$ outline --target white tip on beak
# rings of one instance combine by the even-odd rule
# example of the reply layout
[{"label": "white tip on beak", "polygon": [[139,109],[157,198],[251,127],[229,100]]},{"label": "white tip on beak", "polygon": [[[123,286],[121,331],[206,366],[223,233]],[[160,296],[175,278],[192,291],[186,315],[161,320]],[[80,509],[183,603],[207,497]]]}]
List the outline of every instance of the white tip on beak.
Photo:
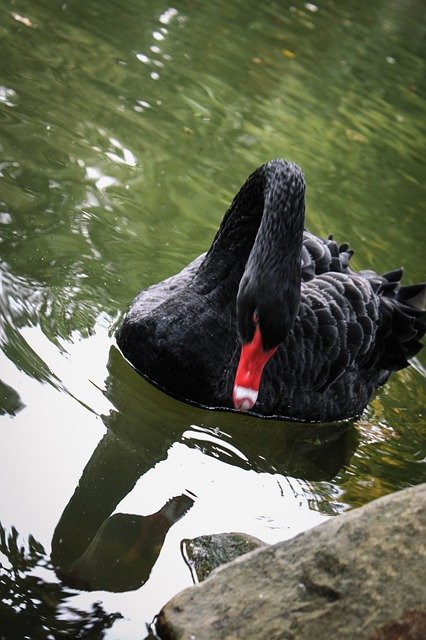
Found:
[{"label": "white tip on beak", "polygon": [[233,391],[233,399],[234,407],[239,410],[244,411],[248,411],[253,407],[257,400],[258,395],[258,391],[253,389],[241,386],[235,385]]}]

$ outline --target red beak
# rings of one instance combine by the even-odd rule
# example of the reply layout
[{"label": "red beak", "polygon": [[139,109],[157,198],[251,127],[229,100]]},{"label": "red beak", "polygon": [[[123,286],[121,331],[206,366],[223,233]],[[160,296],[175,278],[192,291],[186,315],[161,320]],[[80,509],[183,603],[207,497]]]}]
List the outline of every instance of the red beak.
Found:
[{"label": "red beak", "polygon": [[257,325],[251,342],[242,345],[241,353],[234,384],[233,393],[233,403],[235,408],[243,411],[250,410],[254,405],[257,399],[263,370],[264,366],[274,354],[278,347],[275,347],[267,351],[263,349],[261,332],[258,325]]}]

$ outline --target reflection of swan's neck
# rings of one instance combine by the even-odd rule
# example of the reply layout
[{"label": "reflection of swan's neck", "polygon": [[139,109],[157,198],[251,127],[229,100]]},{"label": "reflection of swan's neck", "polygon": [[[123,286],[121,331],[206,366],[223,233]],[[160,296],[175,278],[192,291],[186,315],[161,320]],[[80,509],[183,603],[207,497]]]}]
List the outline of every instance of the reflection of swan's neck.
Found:
[{"label": "reflection of swan's neck", "polygon": [[125,591],[137,588],[146,580],[160,551],[166,535],[171,526],[184,515],[193,504],[194,500],[185,494],[172,498],[157,513],[147,516],[117,513],[110,515],[121,501],[134,487],[139,477],[151,467],[137,447],[129,449],[110,429],[97,447],[85,468],[80,481],[55,530],[52,542],[52,561],[61,579],[68,585],[82,589],[101,589],[113,591]]},{"label": "reflection of swan's neck", "polygon": [[161,550],[168,531],[175,522],[184,516],[193,504],[193,500],[184,494],[173,498],[156,513],[146,516],[120,513],[116,513],[106,519],[82,556],[61,574],[66,583],[76,587],[90,590],[129,591],[140,587],[148,578]]},{"label": "reflection of swan's neck", "polygon": [[108,431],[97,446],[83,472],[81,479],[63,513],[54,532],[52,543],[52,562],[59,567],[65,567],[79,558],[87,548],[99,529],[102,523],[114,510],[118,504],[132,489],[142,473],[148,470],[149,466],[139,451],[125,447],[112,431]]}]

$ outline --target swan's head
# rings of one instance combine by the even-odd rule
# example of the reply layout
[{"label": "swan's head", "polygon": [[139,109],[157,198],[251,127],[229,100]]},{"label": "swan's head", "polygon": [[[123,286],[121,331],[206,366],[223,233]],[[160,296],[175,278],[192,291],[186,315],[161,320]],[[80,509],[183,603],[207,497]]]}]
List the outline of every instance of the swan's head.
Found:
[{"label": "swan's head", "polygon": [[[257,400],[264,367],[273,356],[281,343],[291,330],[299,306],[300,294],[293,295],[291,291],[267,291],[267,287],[253,287],[251,282],[243,277],[240,286],[237,302],[237,313],[238,325],[242,346],[233,389],[233,404],[235,408],[244,411],[252,409]],[[284,292],[285,303],[282,297]]]}]

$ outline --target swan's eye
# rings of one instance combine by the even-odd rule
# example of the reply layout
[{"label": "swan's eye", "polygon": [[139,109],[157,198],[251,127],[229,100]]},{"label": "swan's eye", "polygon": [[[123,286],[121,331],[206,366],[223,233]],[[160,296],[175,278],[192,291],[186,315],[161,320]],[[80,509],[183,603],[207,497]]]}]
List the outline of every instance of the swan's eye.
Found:
[{"label": "swan's eye", "polygon": [[253,314],[252,318],[253,322],[256,326],[259,324],[259,317],[257,312],[255,311]]}]

